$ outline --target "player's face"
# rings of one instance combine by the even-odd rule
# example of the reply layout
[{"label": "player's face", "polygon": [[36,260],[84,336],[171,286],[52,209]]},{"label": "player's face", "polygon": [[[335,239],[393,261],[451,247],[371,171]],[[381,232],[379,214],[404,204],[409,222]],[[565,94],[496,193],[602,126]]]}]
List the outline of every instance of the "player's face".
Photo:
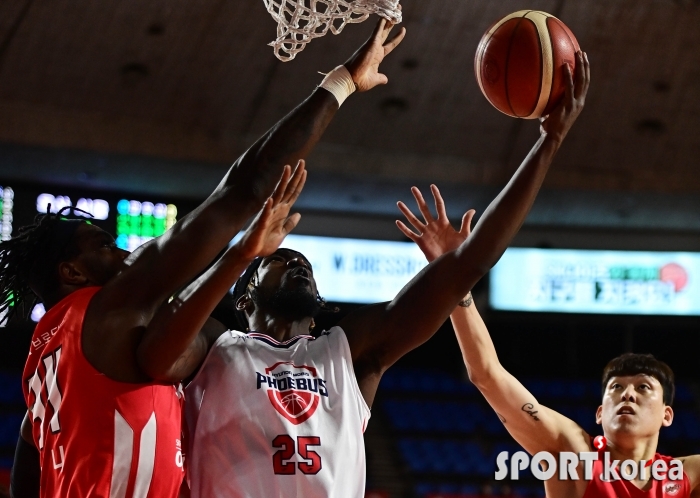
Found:
[{"label": "player's face", "polygon": [[124,262],[129,252],[118,248],[113,237],[105,231],[94,225],[83,223],[76,229],[75,240],[80,252],[73,261],[86,275],[92,284],[104,285],[126,267]]},{"label": "player's face", "polygon": [[620,435],[625,436],[651,437],[658,434],[661,427],[670,425],[673,418],[673,412],[671,407],[665,405],[663,398],[663,388],[656,378],[643,374],[639,374],[631,376],[612,377],[607,384],[602,403],[597,412],[597,423],[602,424],[606,436]]},{"label": "player's face", "polygon": [[264,289],[266,294],[269,295],[280,289],[294,291],[305,290],[315,297],[317,293],[316,283],[313,276],[313,270],[308,260],[302,254],[286,249],[278,249],[275,253],[264,258],[258,270],[258,280],[257,285],[260,289]]}]

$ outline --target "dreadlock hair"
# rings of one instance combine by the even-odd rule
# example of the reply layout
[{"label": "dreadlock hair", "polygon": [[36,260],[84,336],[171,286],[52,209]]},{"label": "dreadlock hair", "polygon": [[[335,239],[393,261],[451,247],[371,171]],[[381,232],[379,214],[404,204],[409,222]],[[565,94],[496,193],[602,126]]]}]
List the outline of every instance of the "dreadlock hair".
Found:
[{"label": "dreadlock hair", "polygon": [[[233,302],[237,303],[238,299],[247,293],[251,288],[255,287],[257,280],[257,272],[262,263],[263,257],[256,257],[249,265],[241,276],[236,282],[233,292]],[[236,318],[238,330],[245,331],[248,329],[248,321],[245,312],[236,308]],[[340,311],[338,307],[332,307],[328,305],[325,299],[323,299],[317,290],[316,299],[320,306],[321,312],[327,312],[336,313]],[[307,259],[300,253],[291,249],[283,248],[285,250],[299,255]]]},{"label": "dreadlock hair", "polygon": [[657,379],[662,387],[664,404],[668,406],[672,405],[675,392],[675,387],[674,374],[672,370],[666,363],[659,360],[650,354],[645,354],[625,353],[611,360],[606,366],[603,372],[602,381],[602,393],[604,394],[608,383],[611,378],[617,376],[632,376],[640,374],[644,374]]},{"label": "dreadlock hair", "polygon": [[58,278],[57,265],[78,255],[78,248],[73,242],[73,237],[78,226],[87,221],[76,217],[75,212],[91,215],[77,208],[67,206],[54,213],[47,213],[36,216],[33,224],[19,228],[17,235],[9,240],[0,242],[0,314],[6,313],[4,320],[10,320],[17,312],[26,317],[38,301],[42,301],[59,287],[60,283]]}]

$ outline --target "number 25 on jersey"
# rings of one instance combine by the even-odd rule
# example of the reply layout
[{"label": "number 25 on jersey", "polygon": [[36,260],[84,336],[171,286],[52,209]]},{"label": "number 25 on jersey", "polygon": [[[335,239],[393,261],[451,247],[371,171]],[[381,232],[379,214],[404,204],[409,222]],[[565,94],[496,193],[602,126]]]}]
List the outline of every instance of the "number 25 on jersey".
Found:
[{"label": "number 25 on jersey", "polygon": [[297,463],[289,461],[297,451],[294,439],[288,435],[278,435],[272,442],[273,448],[282,448],[273,454],[273,466],[275,474],[286,475],[295,475],[297,464],[299,469],[303,474],[314,475],[318,473],[322,467],[321,457],[317,452],[307,449],[311,446],[320,446],[321,442],[320,437],[312,436],[298,436],[298,454],[306,461]]}]

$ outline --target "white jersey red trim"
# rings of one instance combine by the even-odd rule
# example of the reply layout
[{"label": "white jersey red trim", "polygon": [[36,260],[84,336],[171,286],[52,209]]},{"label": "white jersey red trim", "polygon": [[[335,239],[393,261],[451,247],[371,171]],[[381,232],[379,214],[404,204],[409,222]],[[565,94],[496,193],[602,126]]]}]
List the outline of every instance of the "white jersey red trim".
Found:
[{"label": "white jersey red trim", "polygon": [[344,331],[337,326],[317,338],[302,335],[282,343],[260,333],[225,332],[214,344],[199,372],[186,389],[186,419],[189,433],[188,476],[192,498],[240,497],[261,498],[363,498],[365,489],[365,453],[363,435],[370,413],[356,381],[349,346]]}]

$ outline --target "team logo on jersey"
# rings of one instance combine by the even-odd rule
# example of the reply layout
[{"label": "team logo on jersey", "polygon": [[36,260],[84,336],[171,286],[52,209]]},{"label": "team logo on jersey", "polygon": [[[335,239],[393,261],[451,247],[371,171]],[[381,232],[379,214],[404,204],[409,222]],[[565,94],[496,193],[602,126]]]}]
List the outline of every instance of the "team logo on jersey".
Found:
[{"label": "team logo on jersey", "polygon": [[301,424],[310,418],[315,412],[322,396],[328,397],[328,392],[325,380],[318,377],[316,368],[304,365],[298,366],[290,362],[279,362],[265,369],[265,373],[256,372],[257,389],[265,388],[269,399],[272,405],[282,416],[295,425]]},{"label": "team logo on jersey", "polygon": [[663,490],[664,494],[671,496],[675,496],[676,495],[681,491],[681,485],[678,483],[668,483],[664,485]]}]

